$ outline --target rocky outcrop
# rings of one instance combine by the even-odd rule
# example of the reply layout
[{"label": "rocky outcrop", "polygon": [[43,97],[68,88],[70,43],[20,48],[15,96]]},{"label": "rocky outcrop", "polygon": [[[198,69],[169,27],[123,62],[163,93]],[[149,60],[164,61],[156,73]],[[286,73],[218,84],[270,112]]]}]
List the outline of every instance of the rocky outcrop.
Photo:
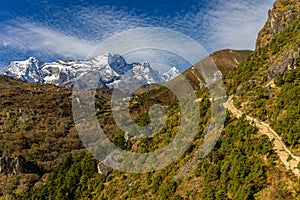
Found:
[{"label": "rocky outcrop", "polygon": [[277,0],[274,4],[273,9],[268,11],[268,19],[266,23],[262,29],[259,33],[258,36],[256,43],[256,49],[262,48],[263,47],[267,45],[271,40],[273,38],[284,30],[299,16],[300,12],[300,1],[298,0]]},{"label": "rocky outcrop", "polygon": [[106,176],[111,172],[112,172],[112,169],[111,168],[104,165],[103,163],[99,162],[97,166],[98,170],[98,173],[103,175]]},{"label": "rocky outcrop", "polygon": [[0,174],[9,175],[15,175],[23,173],[35,173],[40,174],[41,172],[41,171],[38,166],[33,163],[29,161],[26,161],[24,157],[21,155],[19,155],[19,156],[15,158],[7,157],[0,157]]},{"label": "rocky outcrop", "polygon": [[277,74],[284,75],[284,74],[288,69],[292,69],[296,66],[299,61],[300,47],[297,52],[291,51],[287,52],[283,58],[278,62],[274,62],[271,66],[268,71],[268,77],[269,79],[273,79]]}]

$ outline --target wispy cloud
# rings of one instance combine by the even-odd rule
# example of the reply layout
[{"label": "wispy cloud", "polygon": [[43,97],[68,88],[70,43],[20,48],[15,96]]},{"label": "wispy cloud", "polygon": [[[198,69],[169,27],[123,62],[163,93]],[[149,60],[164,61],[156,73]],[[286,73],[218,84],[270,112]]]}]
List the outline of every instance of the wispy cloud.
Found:
[{"label": "wispy cloud", "polygon": [[182,32],[194,38],[198,41],[210,52],[225,48],[242,49],[254,49],[257,34],[264,24],[267,18],[268,9],[272,8],[273,0],[264,0],[266,1],[256,0],[249,1],[247,0],[229,0],[225,1],[221,0],[212,0],[207,5],[206,9],[201,9],[197,12],[191,12],[176,18],[172,26],[178,29]]},{"label": "wispy cloud", "polygon": [[51,19],[18,19],[2,25],[0,29],[0,51],[4,51],[13,49],[21,52],[25,54],[29,52],[38,52],[48,58],[60,55],[60,58],[71,58],[78,59],[85,58],[88,53],[98,44],[109,37],[117,33],[134,28],[159,26],[175,30],[183,33],[193,38],[197,41],[209,52],[225,48],[244,49],[254,49],[255,41],[258,32],[266,20],[267,16],[267,11],[272,5],[272,0],[267,0],[263,1],[259,0],[229,0],[225,1],[221,0],[213,0],[208,3],[206,8],[201,7],[198,12],[193,11],[186,13],[178,13],[176,17],[142,15],[129,8],[119,8],[111,6],[71,7],[56,11],[53,15]]},{"label": "wispy cloud", "polygon": [[258,33],[260,29],[261,29],[267,18],[268,9],[271,8],[273,0],[267,0],[263,1],[257,0],[252,1],[238,0],[230,0],[226,1],[218,0],[215,7],[206,15],[208,22],[209,34],[206,36],[213,47],[218,49],[223,48],[248,49],[254,49],[255,45],[255,41]]},{"label": "wispy cloud", "polygon": [[14,49],[23,54],[34,53],[39,55],[43,54],[42,57],[49,58],[57,56],[61,59],[66,58],[81,59],[85,58],[92,49],[108,37],[113,35],[116,33],[138,27],[145,27],[149,23],[148,19],[143,19],[130,12],[122,10],[118,10],[114,7],[103,6],[99,7],[76,7],[61,11],[57,11],[57,13],[53,13],[55,20],[18,19],[10,21],[6,24],[2,24],[0,31],[0,51],[2,55],[8,51]]},{"label": "wispy cloud", "polygon": [[23,51],[36,51],[43,52],[46,54],[53,54],[64,55],[64,57],[81,57],[91,50],[95,45],[95,43],[78,38],[74,36],[68,35],[59,31],[41,27],[30,23],[25,23],[15,22],[11,25],[7,25],[4,30],[0,35],[0,37],[3,41],[3,46],[20,49],[18,50]]},{"label": "wispy cloud", "polygon": [[151,64],[155,63],[165,67],[172,67],[178,64],[177,68],[184,70],[195,64],[208,55],[204,48],[195,40],[179,32],[165,28],[155,27],[147,27],[145,28],[138,28],[116,34],[109,38],[103,42],[88,55],[91,56],[101,55],[107,52],[123,55],[128,61],[135,62],[148,60]]}]

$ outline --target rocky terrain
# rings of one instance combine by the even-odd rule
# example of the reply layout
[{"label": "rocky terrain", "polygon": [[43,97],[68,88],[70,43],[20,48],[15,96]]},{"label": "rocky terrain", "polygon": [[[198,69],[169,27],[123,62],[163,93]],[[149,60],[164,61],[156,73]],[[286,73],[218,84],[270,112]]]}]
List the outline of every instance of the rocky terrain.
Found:
[{"label": "rocky terrain", "polygon": [[35,174],[33,173],[40,174],[41,174],[41,171],[37,165],[31,162],[25,160],[25,158],[21,155],[20,155],[15,158],[9,157],[0,157],[0,174],[7,175],[5,176],[23,174],[30,173]]}]

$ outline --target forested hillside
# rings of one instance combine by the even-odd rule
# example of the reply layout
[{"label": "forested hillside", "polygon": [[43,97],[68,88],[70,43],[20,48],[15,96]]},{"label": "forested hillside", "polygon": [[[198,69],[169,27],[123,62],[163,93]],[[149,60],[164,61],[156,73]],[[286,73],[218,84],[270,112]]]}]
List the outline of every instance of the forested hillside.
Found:
[{"label": "forested hillside", "polygon": [[[198,124],[196,137],[188,150],[177,160],[161,170],[145,173],[128,173],[115,170],[102,166],[84,147],[78,136],[73,120],[71,90],[50,85],[27,83],[3,76],[0,77],[0,188],[0,199],[132,199],[271,199],[300,199],[300,179],[283,165],[273,147],[273,142],[267,136],[260,133],[253,123],[246,121],[245,115],[237,119],[228,110],[222,134],[213,149],[183,176],[176,178],[179,172],[192,157],[204,140],[211,116],[211,97],[200,74],[196,70],[196,65],[183,73],[195,91],[202,120]],[[268,124],[279,134],[282,140],[295,155],[300,156],[300,16],[299,0],[277,0],[269,13],[269,17],[257,40],[257,47],[255,52],[227,50],[214,53],[210,56],[222,73],[225,88],[228,96],[233,96],[233,102],[239,110]],[[96,115],[101,127],[112,142],[123,150],[140,153],[152,152],[166,146],[176,135],[180,121],[180,108],[177,97],[167,88],[159,85],[153,85],[137,91],[130,100],[130,114],[135,123],[142,126],[150,124],[149,108],[156,103],[162,105],[168,112],[165,126],[154,137],[137,139],[126,137],[126,133],[117,126],[111,111],[111,98],[112,90],[104,89],[97,89],[95,100]]]},{"label": "forested hillside", "polygon": [[299,56],[300,50],[300,17],[298,16],[288,27],[271,39],[269,43],[255,52],[245,61],[229,75],[225,79],[231,94],[236,94],[236,105],[241,109],[245,111],[251,115],[269,123],[273,127],[276,132],[280,134],[284,142],[299,154],[300,134],[300,81],[300,72],[299,68],[300,64]]}]

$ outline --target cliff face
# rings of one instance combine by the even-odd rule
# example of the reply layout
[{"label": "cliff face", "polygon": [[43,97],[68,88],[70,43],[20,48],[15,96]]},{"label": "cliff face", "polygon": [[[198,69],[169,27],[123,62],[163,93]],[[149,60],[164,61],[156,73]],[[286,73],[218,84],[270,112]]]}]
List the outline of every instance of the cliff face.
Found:
[{"label": "cliff face", "polygon": [[276,75],[284,76],[288,70],[296,67],[299,61],[300,49],[298,44],[299,40],[299,27],[298,23],[300,14],[300,0],[276,0],[274,4],[273,9],[268,12],[269,17],[265,25],[259,33],[256,43],[256,49],[262,49],[266,47],[262,54],[268,58],[268,80],[274,79]]},{"label": "cliff face", "polygon": [[41,171],[38,166],[37,166],[33,163],[25,160],[25,159],[23,156],[19,155],[19,156],[15,158],[7,157],[0,157],[0,174],[9,175],[15,175],[23,173],[40,173]]},{"label": "cliff face", "polygon": [[258,37],[256,43],[256,49],[262,48],[263,47],[267,45],[271,40],[273,38],[284,30],[299,16],[300,12],[300,0],[277,0],[274,4],[273,9],[268,11],[268,19],[266,23],[260,32],[259,31]]},{"label": "cliff face", "polygon": [[291,51],[286,52],[283,56],[279,61],[275,62],[269,67],[268,72],[268,79],[272,79],[276,77],[275,76],[279,74],[282,76],[288,71],[286,70],[294,69],[298,65],[300,54],[300,48],[297,49],[299,50],[293,51],[289,50]]}]

